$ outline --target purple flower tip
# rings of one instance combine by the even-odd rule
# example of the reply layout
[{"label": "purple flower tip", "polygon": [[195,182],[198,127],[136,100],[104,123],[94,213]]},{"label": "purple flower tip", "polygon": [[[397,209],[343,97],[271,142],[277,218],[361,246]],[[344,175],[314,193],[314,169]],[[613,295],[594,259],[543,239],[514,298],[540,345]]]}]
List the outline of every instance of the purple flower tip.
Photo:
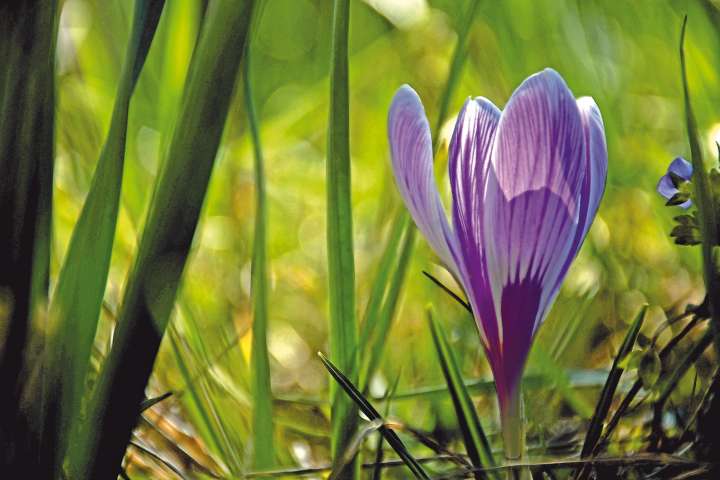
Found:
[{"label": "purple flower tip", "polygon": [[548,312],[593,220],[604,191],[607,171],[607,154],[602,116],[595,102],[589,97],[576,99],[561,76],[550,68],[528,77],[514,92],[503,111],[484,97],[468,98],[457,118],[449,150],[449,176],[452,194],[451,225],[441,201],[433,174],[433,154],[429,127],[420,98],[411,87],[405,85],[398,90],[390,108],[388,129],[394,175],[401,195],[416,224],[445,265],[462,285],[473,308],[482,341],[494,374],[501,410],[513,403],[533,338]]},{"label": "purple flower tip", "polygon": [[[658,182],[656,189],[659,194],[668,200],[672,198],[680,191],[678,181],[690,181],[693,172],[693,168],[691,163],[681,157],[676,157],[670,164],[665,175],[662,176]],[[688,200],[676,206],[687,209],[692,205],[692,200]]]}]

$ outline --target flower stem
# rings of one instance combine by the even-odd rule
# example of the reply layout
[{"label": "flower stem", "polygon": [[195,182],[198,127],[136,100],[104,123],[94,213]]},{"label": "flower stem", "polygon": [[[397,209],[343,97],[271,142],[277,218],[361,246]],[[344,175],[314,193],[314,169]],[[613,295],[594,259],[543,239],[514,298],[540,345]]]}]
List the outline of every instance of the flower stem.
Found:
[{"label": "flower stem", "polygon": [[[514,463],[522,461],[525,456],[525,440],[524,407],[521,388],[519,384],[512,392],[510,396],[501,406],[501,427],[504,445],[504,450],[505,458],[507,463]],[[531,479],[530,473],[528,467],[513,469],[506,469],[508,480],[520,480]]]}]

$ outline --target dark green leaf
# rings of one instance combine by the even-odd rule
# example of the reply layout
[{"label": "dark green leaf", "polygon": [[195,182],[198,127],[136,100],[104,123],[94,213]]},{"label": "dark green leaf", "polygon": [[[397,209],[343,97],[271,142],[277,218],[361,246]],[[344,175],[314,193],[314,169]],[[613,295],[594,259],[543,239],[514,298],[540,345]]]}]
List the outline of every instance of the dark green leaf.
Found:
[{"label": "dark green leaf", "polygon": [[71,428],[77,428],[90,360],[109,269],[120,201],[130,100],[150,47],[164,4],[164,0],[141,0],[135,3],[134,20],[114,107],[109,131],[96,168],[88,194],[70,240],[51,303],[49,313],[51,328],[54,333],[48,348],[48,388],[60,402],[57,430],[59,437],[58,455],[62,455],[66,450]]},{"label": "dark green leaf", "polygon": [[639,377],[645,389],[649,390],[653,388],[657,382],[659,378],[662,365],[661,361],[657,352],[655,349],[650,349],[645,351],[640,358],[638,369]]},{"label": "dark green leaf", "polygon": [[173,392],[167,392],[163,394],[156,397],[144,399],[139,408],[141,413],[155,405],[159,403],[173,395]]},{"label": "dark green leaf", "polygon": [[128,279],[111,350],[104,365],[88,407],[88,417],[81,432],[71,441],[68,465],[70,478],[112,478],[118,473],[122,457],[137,417],[137,406],[141,401],[172,308],[198,220],[223,130],[241,60],[252,7],[252,1],[218,0],[209,4],[202,29],[189,69],[182,106],[165,161],[160,169],[135,261]]},{"label": "dark green leaf", "polygon": [[[687,134],[691,152],[691,162],[693,166],[694,203],[697,208],[701,234],[703,258],[703,268],[706,291],[710,300],[709,304],[711,316],[716,328],[720,328],[720,279],[715,273],[712,257],[712,248],[718,241],[718,224],[716,210],[706,167],[695,117],[691,104],[687,75],[684,45],[688,18],[685,16],[683,21],[680,38],[679,49],[681,73],[686,117]],[[715,343],[716,353],[720,354],[720,339]]]},{"label": "dark green leaf", "polygon": [[[472,401],[463,381],[455,358],[438,322],[434,319],[432,310],[428,308],[428,320],[437,354],[452,400],[458,422],[462,433],[466,451],[473,465],[477,469],[494,465],[491,447],[485,434]],[[484,474],[479,476],[484,479]]]},{"label": "dark green leaf", "polygon": [[430,478],[416,459],[412,456],[396,433],[391,429],[385,425],[383,420],[378,412],[347,377],[329,360],[322,353],[318,353],[321,360],[331,375],[363,413],[370,421],[380,420],[384,423],[379,429],[388,443],[395,451],[412,472],[415,478],[424,479]]},{"label": "dark green leaf", "polygon": [[602,433],[603,426],[614,397],[619,382],[624,370],[620,366],[627,355],[631,352],[640,331],[648,306],[644,304],[627,333],[623,342],[614,360],[593,415],[585,439],[581,452],[581,458],[586,458],[594,449]]},{"label": "dark green leaf", "polygon": [[273,401],[270,378],[270,367],[267,342],[268,314],[267,220],[268,216],[267,209],[265,171],[259,124],[254,103],[251,70],[252,34],[246,47],[246,57],[244,61],[244,96],[249,128],[253,146],[255,179],[256,204],[251,275],[251,292],[253,311],[251,371],[253,403],[253,452],[255,469],[268,469],[273,467],[275,462],[274,445],[273,413],[272,409]]}]

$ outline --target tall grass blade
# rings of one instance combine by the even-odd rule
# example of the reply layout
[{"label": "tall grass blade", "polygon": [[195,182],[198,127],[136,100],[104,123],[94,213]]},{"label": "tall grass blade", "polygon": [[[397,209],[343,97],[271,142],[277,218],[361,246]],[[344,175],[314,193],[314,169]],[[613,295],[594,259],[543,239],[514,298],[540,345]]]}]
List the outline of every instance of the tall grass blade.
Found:
[{"label": "tall grass blade", "polygon": [[10,468],[17,466],[23,475],[47,475],[45,458],[54,446],[41,446],[43,412],[46,408],[44,397],[20,411],[22,390],[39,391],[39,387],[30,381],[35,365],[25,365],[33,317],[43,321],[47,299],[51,233],[55,116],[55,53],[58,19],[58,2],[54,0],[0,2],[0,138],[0,308],[7,312],[0,321],[0,333],[3,341],[0,347],[0,384],[4,387],[0,399],[0,442],[3,446],[4,475],[12,475]]},{"label": "tall grass blade", "polygon": [[164,0],[138,0],[135,5],[134,20],[114,106],[109,131],[83,207],[73,232],[50,306],[51,339],[47,358],[50,371],[47,378],[49,393],[60,401],[57,431],[60,436],[58,453],[61,457],[65,451],[68,431],[79,413],[108,274],[118,214],[122,182],[130,100],[146,57],[164,5]]},{"label": "tall grass blade", "polygon": [[[581,458],[587,458],[592,452],[601,436],[604,424],[611,406],[614,395],[624,370],[622,362],[631,351],[639,334],[648,306],[646,303],[641,309],[627,333],[621,346],[613,361],[612,366],[590,422],[586,436],[580,453]],[[577,478],[582,478],[586,471],[583,467]]]},{"label": "tall grass blade", "polygon": [[259,470],[272,468],[274,464],[274,439],[272,406],[273,402],[270,379],[270,368],[267,343],[268,313],[267,231],[267,205],[263,154],[259,127],[253,95],[251,69],[252,33],[247,43],[244,64],[244,90],[245,104],[254,155],[255,191],[255,214],[251,277],[251,292],[253,311],[251,373],[252,381],[253,411],[252,415],[253,429],[253,452],[254,468]]},{"label": "tall grass blade", "polygon": [[231,101],[233,90],[243,52],[253,1],[217,0],[208,5],[202,30],[190,65],[182,106],[165,161],[161,167],[153,194],[145,228],[139,243],[138,252],[128,280],[111,351],[103,367],[88,408],[88,415],[81,433],[72,439],[68,464],[70,478],[111,478],[118,473],[124,452],[137,419],[137,413],[174,301],[193,238]]},{"label": "tall grass blade", "polygon": [[[373,470],[372,479],[375,480],[380,480],[382,476],[382,469],[381,465],[383,461],[384,452],[383,449],[384,438],[381,434],[377,445],[374,464],[375,466]],[[391,403],[399,384],[400,374],[398,374],[395,380],[389,389],[385,392],[385,408],[383,416],[387,418],[390,412]]]},{"label": "tall grass blade", "polygon": [[410,216],[403,212],[399,221],[395,226],[385,250],[378,273],[374,279],[375,283],[373,290],[378,285],[382,285],[382,295],[375,295],[380,292],[373,291],[370,298],[365,321],[362,326],[359,346],[362,350],[362,357],[359,384],[362,391],[366,391],[370,381],[380,362],[392,323],[412,254],[412,247],[415,237],[415,229],[411,227]]},{"label": "tall grass blade", "polygon": [[221,431],[222,427],[215,414],[211,396],[207,394],[206,383],[205,379],[195,382],[191,382],[192,377],[185,356],[188,349],[182,344],[182,340],[171,324],[168,334],[169,340],[182,377],[188,386],[187,391],[190,397],[190,407],[195,409],[200,420],[199,429],[203,438],[207,439],[209,449],[215,453],[221,455],[229,464],[233,458],[233,451],[227,440],[227,436]]},{"label": "tall grass blade", "polygon": [[[392,234],[384,252],[365,315],[365,320],[362,327],[360,346],[363,350],[363,362],[361,366],[360,385],[364,392],[381,359],[386,334],[389,330],[413,251],[415,234],[415,228],[406,211],[402,210],[393,221],[393,225],[404,225],[403,230]],[[458,37],[440,102],[435,128],[432,134],[434,152],[438,151],[440,129],[449,109],[450,102],[457,86],[467,54],[467,39],[480,0],[470,0],[461,30],[458,33]],[[400,238],[404,239],[401,249],[397,250],[397,243]],[[377,331],[383,334],[370,334]]]},{"label": "tall grass blade", "polygon": [[[709,177],[704,160],[696,121],[691,103],[687,75],[684,45],[685,41],[687,22],[687,15],[683,20],[680,38],[679,49],[681,72],[686,119],[687,132],[693,168],[694,203],[697,208],[699,224],[702,240],[703,270],[709,309],[712,319],[712,327],[716,333],[720,332],[720,279],[713,260],[713,248],[718,242],[718,219],[711,189]],[[715,337],[715,345],[716,353],[720,355],[720,334]]]},{"label": "tall grass blade", "polygon": [[[326,169],[327,209],[327,240],[330,319],[330,357],[357,382],[357,330],[355,314],[355,281],[351,202],[351,173],[349,139],[348,41],[350,0],[334,0],[333,6],[330,87],[330,107],[328,131],[328,147]],[[331,425],[332,435],[331,446],[333,458],[337,458],[347,449],[357,427],[357,407],[336,389],[331,387]],[[346,468],[346,478],[355,477],[356,463],[352,461]]]},{"label": "tall grass blade", "polygon": [[[321,360],[331,375],[363,413],[370,421],[383,420],[378,412],[347,377],[329,360],[322,353],[318,353]],[[396,452],[411,471],[416,478],[423,479],[428,479],[430,478],[419,463],[410,453],[395,432],[383,424],[379,429],[388,443]]]},{"label": "tall grass blade", "polygon": [[[448,388],[462,434],[466,450],[472,464],[475,469],[494,466],[494,462],[490,444],[485,434],[470,396],[463,381],[458,365],[440,325],[434,317],[432,309],[427,310],[428,320],[437,354]],[[479,478],[486,478],[483,474],[479,473]]]},{"label": "tall grass blade", "polygon": [[467,56],[467,38],[470,32],[479,5],[482,0],[468,0],[465,13],[462,16],[463,22],[458,33],[458,40],[454,50],[444,90],[442,94],[435,126],[433,138],[435,145],[434,151],[437,151],[439,132],[441,131],[442,125],[447,115],[452,97],[460,77],[461,72]]}]

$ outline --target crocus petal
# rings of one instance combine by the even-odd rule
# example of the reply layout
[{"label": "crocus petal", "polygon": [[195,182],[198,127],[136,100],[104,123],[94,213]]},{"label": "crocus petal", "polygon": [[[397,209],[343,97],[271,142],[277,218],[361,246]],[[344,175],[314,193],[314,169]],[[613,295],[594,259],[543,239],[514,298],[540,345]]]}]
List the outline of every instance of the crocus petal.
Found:
[{"label": "crocus petal", "polygon": [[[584,132],[582,119],[575,99],[562,78],[553,70],[547,69],[530,77],[515,91],[501,117],[492,154],[492,168],[487,181],[483,219],[483,243],[487,258],[488,276],[492,291],[497,315],[502,318],[501,343],[505,332],[512,332],[514,349],[530,341],[535,327],[544,316],[552,298],[567,258],[573,256],[572,248],[578,226],[580,193],[587,168],[584,152]],[[534,306],[536,311],[515,315],[514,301]],[[527,331],[531,338],[514,339]],[[521,348],[516,354],[522,357]]]},{"label": "crocus petal", "polygon": [[593,221],[605,189],[608,166],[608,159],[603,120],[599,109],[593,99],[589,97],[581,97],[577,102],[583,124],[584,134],[586,170],[585,183],[582,189],[580,215],[579,223],[582,227],[577,243],[576,250],[580,247]]},{"label": "crocus petal", "polygon": [[657,192],[665,198],[669,200],[676,194],[679,193],[679,189],[675,186],[669,174],[664,174],[660,179],[657,185]]},{"label": "crocus petal", "polygon": [[482,209],[485,180],[487,176],[492,147],[501,112],[493,103],[484,98],[467,99],[457,119],[449,148],[449,173],[453,202],[452,216],[454,229],[461,258],[457,261],[463,285],[473,308],[483,342],[487,350],[494,350],[492,346],[497,345],[499,329],[492,304],[492,299],[488,292],[481,241],[482,222],[480,214]]},{"label": "crocus petal", "polygon": [[[586,171],[583,185],[580,194],[580,205],[577,226],[574,239],[565,262],[559,271],[555,283],[551,287],[550,298],[546,300],[547,305],[551,305],[571,264],[578,252],[588,232],[596,213],[605,188],[607,174],[608,162],[603,120],[600,112],[592,97],[581,97],[576,101],[580,112],[584,134],[584,159]],[[536,331],[543,318],[538,316],[534,327]]]},{"label": "crocus petal", "polygon": [[[562,78],[553,70],[547,69],[528,78],[515,91],[502,114],[497,130],[484,197],[482,242],[485,255],[488,281],[492,294],[496,317],[501,319],[499,349],[500,360],[494,362],[493,371],[496,378],[501,409],[508,409],[503,403],[514,397],[536,329],[544,318],[575,251],[579,229],[585,228],[579,222],[588,165],[583,117],[575,99]],[[588,194],[586,204],[591,200]]]},{"label": "crocus petal", "polygon": [[416,224],[442,261],[455,273],[457,269],[452,255],[454,240],[439,194],[434,176],[432,144],[429,125],[421,100],[415,91],[407,85],[403,85],[396,93],[390,109],[388,123],[388,133],[391,150],[393,171],[399,191]]},{"label": "crocus petal", "polygon": [[676,157],[671,163],[668,169],[668,173],[673,173],[686,181],[690,180],[693,172],[693,168],[691,163],[681,157]]}]

